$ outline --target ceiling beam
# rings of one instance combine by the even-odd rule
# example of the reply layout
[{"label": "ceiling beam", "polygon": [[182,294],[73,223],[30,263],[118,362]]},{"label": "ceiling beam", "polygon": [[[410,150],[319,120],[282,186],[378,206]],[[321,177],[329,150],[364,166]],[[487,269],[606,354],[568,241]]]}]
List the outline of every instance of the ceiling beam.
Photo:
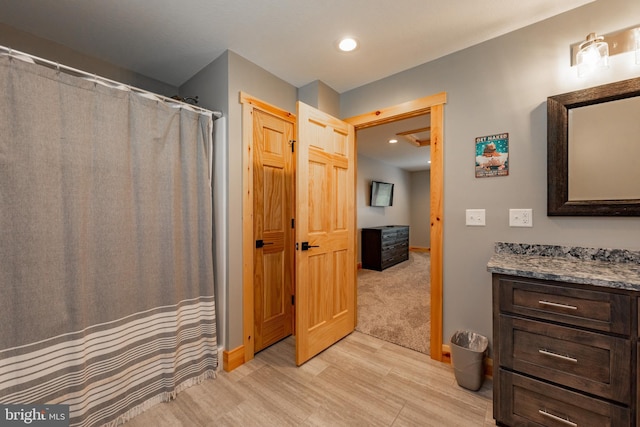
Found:
[{"label": "ceiling beam", "polygon": [[413,145],[417,147],[428,146],[431,142],[430,138],[426,139],[420,139],[417,134],[426,132],[430,132],[431,127],[424,127],[422,128],[396,133],[396,135],[404,138]]}]

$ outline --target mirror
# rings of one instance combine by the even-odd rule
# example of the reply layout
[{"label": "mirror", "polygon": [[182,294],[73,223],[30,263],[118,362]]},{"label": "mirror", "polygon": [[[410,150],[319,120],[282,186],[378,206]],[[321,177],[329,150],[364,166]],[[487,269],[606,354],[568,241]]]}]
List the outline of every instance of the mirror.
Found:
[{"label": "mirror", "polygon": [[636,78],[550,97],[547,101],[548,149],[548,197],[547,216],[640,216],[640,131],[640,78]]}]

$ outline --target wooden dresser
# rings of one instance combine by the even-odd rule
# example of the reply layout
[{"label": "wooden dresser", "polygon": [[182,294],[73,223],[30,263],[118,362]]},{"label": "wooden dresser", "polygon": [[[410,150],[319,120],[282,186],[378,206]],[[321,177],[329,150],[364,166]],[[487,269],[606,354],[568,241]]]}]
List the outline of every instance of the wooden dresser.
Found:
[{"label": "wooden dresser", "polygon": [[380,271],[409,259],[409,226],[383,226],[371,228],[363,228],[361,237],[362,263],[362,268]]},{"label": "wooden dresser", "polygon": [[[493,291],[494,417],[499,425],[512,426],[530,425],[555,426],[640,426],[638,410],[638,389],[639,379],[638,354],[640,347],[638,336],[638,301],[640,291],[640,264],[628,263],[618,265],[599,261],[561,260],[536,256],[503,254],[492,257]],[[604,280],[603,272],[609,266],[612,277],[621,276],[623,280]],[[566,268],[563,273],[553,273],[553,268]],[[522,266],[514,267],[521,260]],[[626,282],[630,276],[633,283]]]}]

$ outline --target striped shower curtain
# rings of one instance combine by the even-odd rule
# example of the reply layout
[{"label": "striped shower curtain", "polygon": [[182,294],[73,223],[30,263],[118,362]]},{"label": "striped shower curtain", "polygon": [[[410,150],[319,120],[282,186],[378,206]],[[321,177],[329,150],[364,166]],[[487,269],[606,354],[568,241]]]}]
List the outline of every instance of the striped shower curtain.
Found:
[{"label": "striped shower curtain", "polygon": [[71,426],[117,425],[157,402],[169,400],[184,388],[215,375],[217,361],[212,250],[211,152],[212,116],[167,103],[124,87],[77,76],[5,55],[0,57],[0,186],[0,404],[68,404]]}]

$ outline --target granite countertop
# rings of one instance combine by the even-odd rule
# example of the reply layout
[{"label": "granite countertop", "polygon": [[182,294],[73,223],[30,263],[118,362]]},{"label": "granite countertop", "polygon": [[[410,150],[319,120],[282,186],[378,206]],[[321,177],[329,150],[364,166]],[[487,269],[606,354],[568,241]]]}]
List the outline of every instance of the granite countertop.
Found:
[{"label": "granite countertop", "polygon": [[492,256],[487,266],[488,272],[534,278],[640,291],[640,251],[634,251],[619,249],[606,249],[527,244],[497,242]]}]

